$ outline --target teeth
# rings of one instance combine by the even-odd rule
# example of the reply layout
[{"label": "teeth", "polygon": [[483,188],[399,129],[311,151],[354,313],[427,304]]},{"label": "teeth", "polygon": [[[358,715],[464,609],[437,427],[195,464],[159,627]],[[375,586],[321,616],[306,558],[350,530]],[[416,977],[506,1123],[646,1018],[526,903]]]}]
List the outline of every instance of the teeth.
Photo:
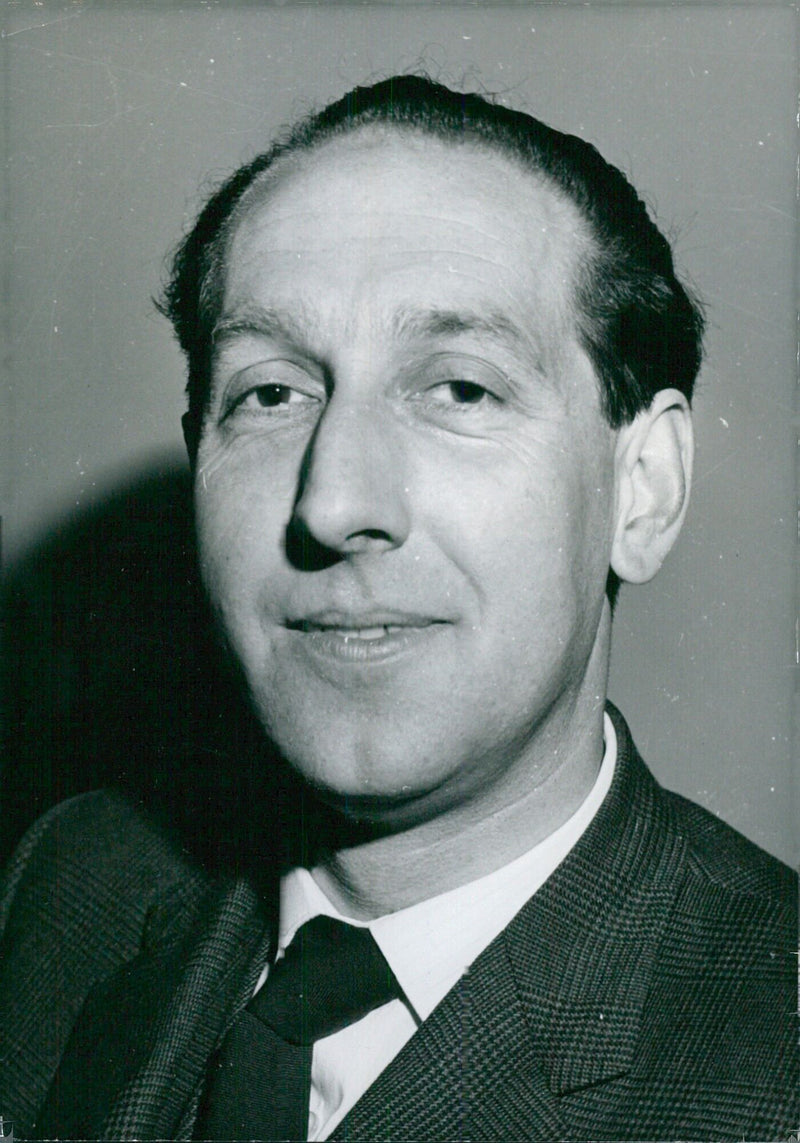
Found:
[{"label": "teeth", "polygon": [[358,629],[345,632],[345,639],[349,639],[353,638],[367,640],[373,640],[381,638],[388,632],[386,626],[377,626],[377,627]]},{"label": "teeth", "polygon": [[355,640],[374,641],[396,633],[405,630],[404,624],[387,624],[364,627],[348,628],[331,625],[319,625],[311,621],[298,621],[297,625],[291,624],[290,626],[311,634],[320,633],[326,633],[335,634],[347,640]]}]

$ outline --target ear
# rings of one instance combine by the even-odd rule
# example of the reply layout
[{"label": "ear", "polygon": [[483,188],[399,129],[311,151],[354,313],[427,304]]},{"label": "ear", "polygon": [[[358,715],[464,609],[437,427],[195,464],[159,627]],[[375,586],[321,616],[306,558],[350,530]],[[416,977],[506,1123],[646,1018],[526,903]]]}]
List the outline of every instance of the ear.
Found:
[{"label": "ear", "polygon": [[611,568],[621,580],[633,583],[645,583],[655,575],[679,534],[688,506],[694,446],[690,407],[684,395],[674,388],[658,391],[649,408],[640,412],[631,423],[619,430],[615,458],[616,494],[616,524],[611,553]]}]

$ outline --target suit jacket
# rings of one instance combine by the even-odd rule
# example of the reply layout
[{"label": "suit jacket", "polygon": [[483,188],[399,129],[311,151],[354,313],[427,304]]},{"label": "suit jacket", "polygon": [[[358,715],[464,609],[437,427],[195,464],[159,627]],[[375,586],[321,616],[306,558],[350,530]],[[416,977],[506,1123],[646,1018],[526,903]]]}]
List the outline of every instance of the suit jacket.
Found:
[{"label": "suit jacket", "polygon": [[[703,810],[659,787],[644,766],[619,715],[612,710],[620,747],[613,787],[592,824],[565,861],[472,966],[333,1133],[332,1140],[763,1140],[786,1139],[800,1124],[800,1066],[797,1039],[796,885],[792,873]],[[33,828],[12,866],[0,917],[5,929],[0,954],[0,1112],[22,1138],[190,1139],[208,1057],[250,995],[268,952],[270,921],[262,893],[247,877],[212,878],[185,857],[166,834],[119,794],[97,793],[64,803]]]}]

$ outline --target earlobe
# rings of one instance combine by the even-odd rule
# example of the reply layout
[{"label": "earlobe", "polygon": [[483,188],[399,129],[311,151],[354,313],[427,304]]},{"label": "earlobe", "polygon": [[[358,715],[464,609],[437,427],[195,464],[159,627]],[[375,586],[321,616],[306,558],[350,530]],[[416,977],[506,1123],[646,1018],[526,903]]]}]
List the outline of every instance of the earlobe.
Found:
[{"label": "earlobe", "polygon": [[656,574],[679,534],[688,505],[693,455],[693,434],[690,408],[684,395],[677,390],[667,389],[658,392],[649,408],[640,412],[634,420],[619,431],[615,458],[616,474],[616,520],[611,556],[611,568],[622,581],[644,584]]}]

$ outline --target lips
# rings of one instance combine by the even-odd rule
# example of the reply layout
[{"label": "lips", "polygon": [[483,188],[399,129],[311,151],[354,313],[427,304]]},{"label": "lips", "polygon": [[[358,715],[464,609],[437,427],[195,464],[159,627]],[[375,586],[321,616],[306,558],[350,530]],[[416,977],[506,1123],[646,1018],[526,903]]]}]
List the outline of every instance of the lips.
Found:
[{"label": "lips", "polygon": [[324,610],[288,620],[286,626],[291,630],[296,630],[308,633],[319,632],[337,632],[359,638],[374,639],[393,631],[428,627],[446,621],[426,615],[389,610],[361,612],[349,612],[337,610]]},{"label": "lips", "polygon": [[288,630],[297,634],[304,648],[315,657],[347,664],[364,664],[380,662],[403,654],[422,644],[449,625],[450,621],[422,614],[391,610],[373,610],[361,612],[323,610],[290,619],[285,623]]}]

